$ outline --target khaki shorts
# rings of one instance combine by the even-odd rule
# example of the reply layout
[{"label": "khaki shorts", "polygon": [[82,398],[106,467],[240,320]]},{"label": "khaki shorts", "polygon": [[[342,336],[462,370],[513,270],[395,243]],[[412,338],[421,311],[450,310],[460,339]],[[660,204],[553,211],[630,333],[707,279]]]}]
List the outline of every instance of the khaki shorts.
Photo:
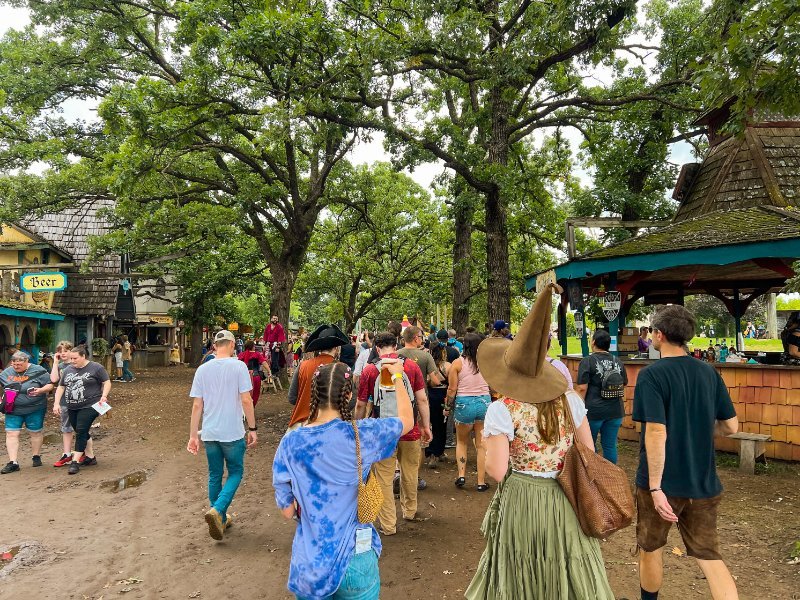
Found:
[{"label": "khaki shorts", "polygon": [[[687,554],[701,560],[722,560],[717,530],[717,514],[721,496],[701,499],[680,498],[668,496],[667,498],[678,520],[677,525],[685,546]],[[662,519],[656,510],[650,492],[638,487],[636,491],[637,511],[637,542],[639,547],[646,552],[653,552],[665,546],[672,523]]]}]

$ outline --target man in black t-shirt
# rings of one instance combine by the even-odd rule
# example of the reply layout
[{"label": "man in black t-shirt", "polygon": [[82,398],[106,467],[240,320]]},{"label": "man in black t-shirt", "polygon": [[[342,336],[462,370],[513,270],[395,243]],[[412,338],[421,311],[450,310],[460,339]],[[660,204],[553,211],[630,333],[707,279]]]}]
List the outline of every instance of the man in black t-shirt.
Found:
[{"label": "man in black t-shirt", "polygon": [[717,511],[721,498],[722,486],[716,472],[714,435],[729,435],[738,431],[738,420],[726,386],[713,366],[687,355],[682,346],[695,335],[695,318],[684,307],[675,305],[662,308],[652,319],[653,345],[663,358],[638,373],[632,419],[642,423],[639,466],[636,477],[638,518],[637,525],[637,541],[640,548],[641,600],[657,599],[663,576],[662,552],[672,523],[677,523],[688,554],[695,557],[708,582],[713,599],[738,599],[735,583],[720,554],[717,530]]},{"label": "man in black t-shirt", "polygon": [[[582,359],[578,370],[577,389],[578,393],[583,396],[587,409],[587,417],[595,447],[599,433],[604,458],[615,464],[617,463],[617,439],[624,415],[624,386],[627,382],[627,375],[623,364],[609,352],[611,339],[607,330],[599,329],[594,332],[592,343],[592,354]],[[621,385],[611,390],[612,376]]]}]

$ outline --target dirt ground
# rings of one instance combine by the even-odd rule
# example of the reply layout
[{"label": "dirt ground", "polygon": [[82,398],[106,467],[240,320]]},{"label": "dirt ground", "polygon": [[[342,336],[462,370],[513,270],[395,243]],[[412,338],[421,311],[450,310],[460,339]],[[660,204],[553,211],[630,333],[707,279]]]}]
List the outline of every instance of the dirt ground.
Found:
[{"label": "dirt ground", "polygon": [[[17,561],[0,560],[0,599],[12,599],[206,598],[287,599],[286,582],[294,525],[278,515],[270,482],[272,457],[290,413],[284,394],[267,394],[257,406],[260,446],[247,453],[245,477],[234,502],[235,525],[222,543],[209,539],[202,514],[207,507],[205,458],[185,452],[190,406],[187,395],[193,370],[186,368],[163,368],[140,373],[135,383],[115,385],[110,402],[114,408],[94,431],[99,465],[74,476],[50,466],[60,455],[60,441],[44,446],[45,467],[30,468],[30,448],[24,432],[20,472],[1,476],[0,553],[22,545]],[[397,535],[385,539],[381,563],[382,599],[460,598],[473,575],[484,545],[478,527],[491,496],[453,487],[454,464],[436,470],[422,469],[430,487],[419,494],[420,512],[430,520],[420,523],[399,523]],[[721,510],[720,530],[724,555],[737,579],[742,599],[800,599],[800,565],[788,565],[791,547],[800,537],[800,465],[774,464],[756,476],[741,476],[727,458],[720,472],[727,491]],[[629,528],[602,545],[610,581],[618,598],[638,599],[634,528]],[[672,532],[666,560],[664,598],[710,597],[696,562],[684,556],[677,531]],[[621,450],[621,464],[633,474],[637,449],[626,443]],[[118,481],[128,475],[132,486],[120,491]],[[50,415],[45,431],[57,432],[57,423]],[[4,436],[0,436],[0,453],[6,462]]]}]

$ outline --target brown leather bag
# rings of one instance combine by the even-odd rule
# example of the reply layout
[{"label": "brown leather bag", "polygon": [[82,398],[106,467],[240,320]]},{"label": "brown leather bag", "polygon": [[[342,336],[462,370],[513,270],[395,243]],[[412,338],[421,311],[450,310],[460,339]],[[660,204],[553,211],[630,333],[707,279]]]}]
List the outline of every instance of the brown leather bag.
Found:
[{"label": "brown leather bag", "polygon": [[[563,469],[557,479],[574,510],[584,534],[590,537],[605,539],[617,531],[630,525],[635,511],[635,505],[629,481],[624,470],[605,459],[579,441],[576,435],[572,444],[565,456]],[[569,415],[569,422],[574,434],[576,429],[568,398],[561,397],[565,412]]]}]

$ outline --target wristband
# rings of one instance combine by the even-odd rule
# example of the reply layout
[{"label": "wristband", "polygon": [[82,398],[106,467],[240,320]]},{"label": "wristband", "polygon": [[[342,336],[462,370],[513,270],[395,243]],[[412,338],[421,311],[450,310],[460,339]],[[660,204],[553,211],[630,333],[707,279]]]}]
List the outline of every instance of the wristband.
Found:
[{"label": "wristband", "polygon": [[257,431],[258,427],[256,426],[252,427],[248,427],[248,430],[251,431]]},{"label": "wristband", "polygon": [[659,492],[657,491],[662,491],[662,488],[658,487],[660,488],[653,488],[649,490],[650,493]]},{"label": "wristband", "polygon": [[391,379],[393,380],[391,381],[402,380],[403,375],[400,373],[393,373]]}]

